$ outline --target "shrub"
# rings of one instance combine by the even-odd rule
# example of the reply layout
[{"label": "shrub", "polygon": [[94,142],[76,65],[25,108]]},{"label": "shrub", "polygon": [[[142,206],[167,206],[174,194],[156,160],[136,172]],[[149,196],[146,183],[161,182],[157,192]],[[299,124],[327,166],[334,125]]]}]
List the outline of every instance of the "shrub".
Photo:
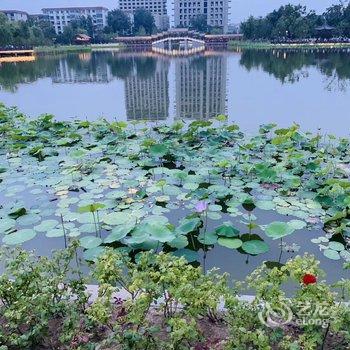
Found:
[{"label": "shrub", "polygon": [[[134,350],[235,349],[239,350],[296,349],[347,349],[350,339],[350,310],[346,302],[350,293],[350,281],[343,279],[331,287],[322,280],[323,272],[319,267],[319,262],[311,255],[299,256],[278,267],[271,269],[264,264],[247,277],[246,281],[237,285],[236,290],[242,292],[248,290],[255,292],[254,302],[246,302],[239,299],[233,289],[228,287],[227,276],[219,274],[214,270],[204,274],[200,268],[189,265],[185,259],[164,253],[143,252],[136,255],[135,259],[110,248],[92,266],[92,276],[98,283],[98,297],[90,301],[85,285],[89,279],[81,277],[81,266],[71,267],[76,263],[77,245],[73,244],[68,249],[54,253],[52,258],[36,257],[31,253],[19,249],[13,250],[4,249],[0,255],[5,264],[5,271],[0,277],[0,349],[75,349],[86,350],[99,349]],[[284,293],[285,283],[294,283],[296,287],[291,295]],[[128,295],[121,299],[116,293],[122,291]],[[219,340],[214,332],[221,328]],[[224,310],[219,311],[219,306],[225,306]]]}]

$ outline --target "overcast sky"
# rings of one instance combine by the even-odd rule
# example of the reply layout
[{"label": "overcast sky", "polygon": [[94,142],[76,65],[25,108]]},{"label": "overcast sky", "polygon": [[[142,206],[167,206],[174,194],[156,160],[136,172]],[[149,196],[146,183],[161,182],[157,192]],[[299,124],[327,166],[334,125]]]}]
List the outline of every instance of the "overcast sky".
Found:
[{"label": "overcast sky", "polygon": [[[231,22],[237,23],[245,19],[250,15],[258,16],[263,15],[284,4],[291,3],[297,4],[300,3],[307,6],[310,9],[314,9],[318,12],[323,12],[328,7],[334,3],[338,3],[339,0],[277,0],[231,0],[230,3],[231,4],[230,17]],[[44,7],[55,7],[78,6],[104,6],[112,9],[117,7],[117,0],[0,0],[0,9],[12,9],[23,10],[32,13],[38,13]],[[168,0],[169,6],[172,1]]]}]

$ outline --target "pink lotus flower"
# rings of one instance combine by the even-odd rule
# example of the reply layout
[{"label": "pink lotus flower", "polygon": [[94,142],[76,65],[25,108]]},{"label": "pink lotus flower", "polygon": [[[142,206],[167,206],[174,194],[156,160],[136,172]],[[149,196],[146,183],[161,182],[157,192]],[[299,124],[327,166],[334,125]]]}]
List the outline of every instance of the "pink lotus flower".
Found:
[{"label": "pink lotus flower", "polygon": [[202,213],[206,211],[208,207],[208,203],[205,201],[199,201],[195,206],[195,211],[198,213]]}]

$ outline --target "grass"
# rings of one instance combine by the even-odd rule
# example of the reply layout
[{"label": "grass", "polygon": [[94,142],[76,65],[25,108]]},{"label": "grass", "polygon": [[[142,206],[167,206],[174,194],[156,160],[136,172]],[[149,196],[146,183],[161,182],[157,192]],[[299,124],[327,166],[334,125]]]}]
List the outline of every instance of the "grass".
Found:
[{"label": "grass", "polygon": [[59,53],[78,52],[91,52],[95,50],[102,50],[109,49],[107,50],[115,49],[119,49],[121,45],[113,43],[108,43],[110,44],[103,44],[81,45],[67,45],[45,46],[37,47],[33,50],[38,54],[55,54]]},{"label": "grass", "polygon": [[344,48],[350,48],[350,43],[294,43],[278,44],[267,42],[240,41],[230,41],[229,44],[229,49],[311,49],[315,48],[320,49],[325,48],[323,49]]}]

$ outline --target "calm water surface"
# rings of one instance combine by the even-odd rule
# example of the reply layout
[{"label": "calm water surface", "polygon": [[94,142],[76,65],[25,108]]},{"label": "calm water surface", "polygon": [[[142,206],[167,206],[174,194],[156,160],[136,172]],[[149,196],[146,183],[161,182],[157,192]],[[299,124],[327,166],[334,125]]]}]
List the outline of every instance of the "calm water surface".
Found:
[{"label": "calm water surface", "polygon": [[[0,102],[17,106],[25,113],[34,116],[44,113],[51,113],[63,121],[75,117],[92,120],[102,116],[108,119],[127,120],[146,120],[169,122],[180,119],[186,120],[207,119],[225,113],[245,131],[254,132],[260,124],[274,122],[285,127],[296,121],[304,130],[317,131],[318,127],[325,133],[332,133],[344,136],[350,133],[350,50],[328,51],[278,51],[210,52],[187,58],[172,58],[157,56],[151,53],[130,53],[100,52],[40,57],[34,62],[0,64]],[[279,242],[268,240],[272,247],[269,253],[246,260],[245,256],[218,246],[208,253],[207,267],[216,266],[231,273],[235,278],[241,279],[264,260],[284,260],[290,257],[291,253],[280,254]],[[318,245],[311,243],[310,239],[323,234],[321,229],[313,231],[301,230],[286,239],[286,244],[301,243],[301,253],[307,251],[317,255],[328,274],[331,282],[343,276],[342,261],[335,262],[325,258],[319,251]],[[23,246],[32,249],[36,248],[39,254],[47,254],[51,249],[63,247],[63,239],[47,239],[39,236]],[[275,220],[284,220],[281,216],[275,213],[258,212],[259,223],[266,224]],[[175,222],[180,217],[174,215]]]},{"label": "calm water surface", "polygon": [[316,131],[320,127],[323,132],[345,135],[349,133],[350,119],[350,50],[326,51],[322,50],[306,51],[247,51],[240,52],[207,52],[200,55],[184,58],[173,58],[158,56],[151,53],[133,53],[99,52],[40,57],[35,62],[9,63],[0,64],[0,101],[8,105],[17,105],[24,113],[34,116],[44,113],[50,113],[61,119],[76,117],[92,120],[102,116],[108,119],[172,121],[178,119],[207,119],[220,114],[226,114],[245,131],[255,131],[259,124],[273,122],[285,127],[297,121],[304,130]]}]

